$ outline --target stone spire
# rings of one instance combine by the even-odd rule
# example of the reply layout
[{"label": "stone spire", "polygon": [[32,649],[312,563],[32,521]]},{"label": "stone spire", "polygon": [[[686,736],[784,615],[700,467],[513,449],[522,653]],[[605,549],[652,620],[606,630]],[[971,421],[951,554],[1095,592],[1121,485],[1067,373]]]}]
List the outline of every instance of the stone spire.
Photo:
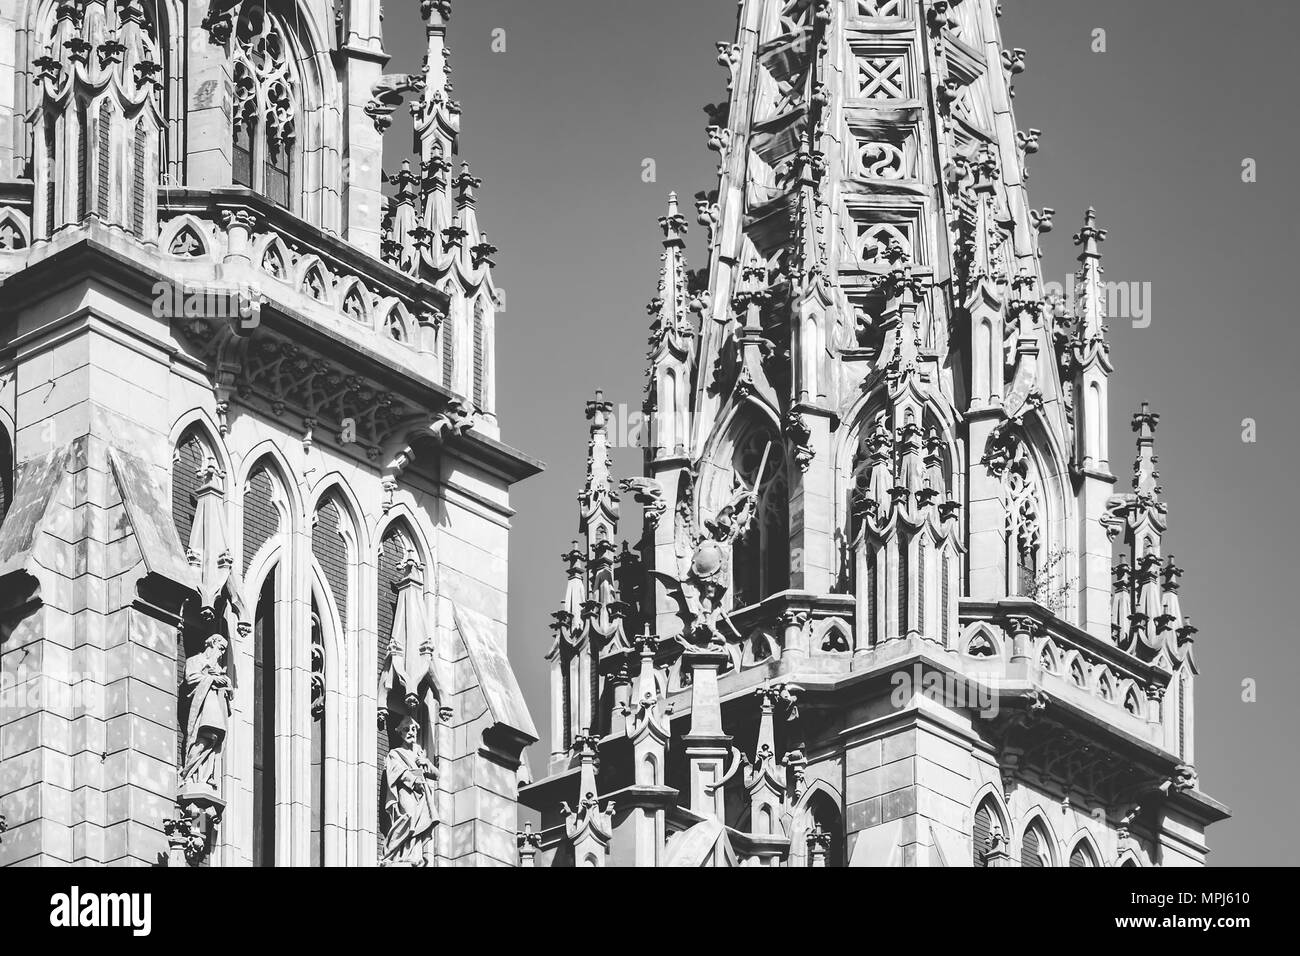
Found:
[{"label": "stone spire", "polygon": [[1076,311],[1079,360],[1082,364],[1092,349],[1104,349],[1106,309],[1100,246],[1107,238],[1107,230],[1098,228],[1095,208],[1090,207],[1086,212],[1084,224],[1074,238],[1074,244],[1080,248],[1078,259],[1080,265],[1076,279],[1076,294],[1078,298]]},{"label": "stone spire", "polygon": [[1106,296],[1102,281],[1101,244],[1107,237],[1107,231],[1098,227],[1095,209],[1090,207],[1074,242],[1080,248],[1074,291],[1075,298],[1074,327],[1062,354],[1062,367],[1071,373],[1074,438],[1073,469],[1079,480],[1080,505],[1085,517],[1081,530],[1080,592],[1081,624],[1098,637],[1105,638],[1114,621],[1107,616],[1111,597],[1111,544],[1103,524],[1107,499],[1112,493],[1115,479],[1109,468],[1109,379],[1113,369],[1106,334]]},{"label": "stone spire", "polygon": [[[841,718],[889,709],[868,677],[915,663],[916,685],[924,685],[931,652],[1024,675],[1035,696],[1008,703],[1027,720],[970,716],[969,739],[998,747],[999,777],[1019,781],[1019,735],[1062,694],[1091,727],[1074,741],[1088,752],[1114,754],[1114,773],[1136,779],[1150,770],[1151,753],[1129,745],[1139,739],[1170,749],[1183,732],[1183,710],[1155,703],[1176,674],[1178,708],[1190,708],[1190,676],[1176,650],[1190,646],[1176,566],[1159,554],[1164,524],[1147,412],[1139,429],[1140,477],[1132,493],[1115,496],[1106,437],[1110,372],[1100,251],[1106,236],[1090,209],[1079,231],[1078,294],[1067,311],[1045,287],[1041,237],[1055,226],[1051,207],[1030,207],[1025,163],[1039,151],[1041,131],[1017,128],[1010,83],[1025,70],[1026,52],[1002,47],[996,0],[739,0],[736,34],[717,49],[727,80],[725,101],[708,107],[707,147],[718,156],[716,187],[695,192],[697,220],[707,234],[707,264],[686,273],[683,218],[674,194],[662,219],[663,249],[651,319],[644,476],[619,483],[653,503],[643,522],[644,610],[657,640],[655,653],[592,655],[599,628],[569,629],[567,665],[551,672],[563,730],[553,777],[532,791],[545,815],[552,787],[572,788],[568,749],[594,704],[626,692],[627,673],[639,673],[622,726],[601,732],[608,792],[634,793],[665,760],[682,771],[676,812],[694,825],[659,847],[649,795],[633,815],[637,862],[724,864],[732,847],[750,865],[943,863],[971,850],[918,800],[914,821],[869,820],[849,806],[875,790],[882,749],[854,751]],[[594,435],[582,505],[584,535],[610,526],[602,439]],[[689,715],[690,733],[656,737],[649,716],[663,697]],[[808,718],[792,731],[778,687],[798,683]],[[991,815],[982,826],[982,861],[1010,860]],[[852,775],[861,758],[856,794],[839,805],[817,782]],[[1112,539],[1123,528],[1130,549],[1112,590]],[[590,621],[602,621],[590,566],[584,579]],[[646,749],[626,760],[627,737]],[[1087,671],[1069,687],[1073,660]],[[1031,736],[1056,732],[1046,717]],[[1138,659],[1124,666],[1114,645]],[[663,681],[648,682],[652,658]]]},{"label": "stone spire", "polygon": [[619,505],[610,471],[611,464],[608,425],[615,405],[605,400],[603,391],[597,389],[594,399],[586,403],[585,413],[590,425],[589,447],[586,478],[583,489],[579,496],[580,512],[579,531],[585,535],[588,558],[593,558],[602,541],[611,545],[618,529]]},{"label": "stone spire", "polygon": [[579,796],[576,808],[570,808],[566,801],[562,806],[561,812],[565,820],[565,835],[570,844],[577,866],[605,866],[613,830],[614,803],[609,800],[603,809],[599,804],[596,772],[598,757],[597,747],[599,739],[595,736],[585,732],[575,740],[574,749],[579,768]]},{"label": "stone spire", "polygon": [[496,438],[494,345],[496,317],[505,303],[491,276],[497,249],[479,223],[477,193],[483,181],[473,174],[467,162],[458,163],[462,108],[452,97],[447,32],[453,0],[422,0],[420,8],[426,31],[426,53],[421,74],[396,79],[403,89],[419,90],[421,97],[411,105],[415,147],[419,160],[419,177],[406,165],[386,180],[398,190],[386,208],[381,246],[385,259],[404,271],[439,286],[451,298],[447,315],[431,314],[421,318],[421,351],[440,354],[441,384],[465,398],[474,415],[474,428]]}]

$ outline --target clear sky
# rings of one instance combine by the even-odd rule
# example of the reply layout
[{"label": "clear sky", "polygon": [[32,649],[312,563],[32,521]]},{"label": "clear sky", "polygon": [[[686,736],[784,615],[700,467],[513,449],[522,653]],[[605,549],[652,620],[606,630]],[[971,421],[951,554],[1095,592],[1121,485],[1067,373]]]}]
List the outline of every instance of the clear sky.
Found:
[{"label": "clear sky", "polygon": [[[1071,238],[1090,203],[1111,235],[1104,248],[1108,280],[1141,283],[1150,291],[1150,325],[1112,320],[1112,467],[1126,489],[1133,449],[1128,417],[1143,399],[1162,415],[1157,447],[1172,523],[1166,546],[1186,570],[1182,604],[1197,625],[1196,762],[1203,788],[1232,807],[1235,817],[1211,830],[1212,863],[1300,865],[1300,830],[1291,814],[1300,773],[1300,657],[1290,601],[1300,590],[1293,553],[1300,538],[1293,492],[1297,461],[1297,316],[1290,284],[1300,231],[1294,62],[1300,5],[1286,0],[1002,0],[1004,41],[1028,50],[1028,70],[1016,81],[1018,124],[1043,130],[1041,153],[1031,159],[1031,203],[1056,209],[1056,231],[1046,237],[1045,274],[1062,282],[1074,266]],[[724,73],[715,61],[714,42],[733,38],[735,0],[456,0],[450,35],[455,95],[464,105],[462,154],[481,178],[480,221],[500,250],[496,275],[508,298],[498,326],[498,401],[504,440],[548,462],[548,472],[516,488],[510,568],[510,655],[539,728],[548,733],[547,626],[564,588],[560,555],[574,536],[587,446],[583,404],[597,386],[616,404],[640,406],[648,320],[643,305],[654,295],[660,248],[656,221],[670,188],[687,198],[716,184],[716,156],[706,150],[704,105],[725,98]],[[389,1],[385,17],[391,71],[417,71],[424,41],[416,0]],[[392,169],[407,147],[401,115],[388,135]],[[637,474],[640,453],[623,450],[614,458],[617,474]],[[1242,183],[1242,161],[1257,160],[1258,183]],[[531,752],[534,770],[543,770],[549,740]],[[693,266],[702,264],[699,227],[692,229]],[[1241,440],[1246,418],[1256,420],[1257,442]],[[1106,53],[1092,52],[1095,29],[1106,30]],[[646,158],[655,159],[657,182],[641,181]],[[1257,682],[1256,702],[1243,701],[1243,681]]]}]

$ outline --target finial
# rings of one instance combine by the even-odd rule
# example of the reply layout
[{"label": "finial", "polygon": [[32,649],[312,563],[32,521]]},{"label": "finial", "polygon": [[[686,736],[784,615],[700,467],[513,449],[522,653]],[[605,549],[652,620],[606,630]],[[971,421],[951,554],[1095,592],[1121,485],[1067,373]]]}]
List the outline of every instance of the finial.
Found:
[{"label": "finial", "polygon": [[613,404],[605,400],[603,390],[598,388],[595,392],[594,400],[587,402],[585,408],[586,417],[592,422],[591,427],[593,434],[604,431],[607,423],[607,419],[613,410]]},{"label": "finial", "polygon": [[684,216],[680,214],[677,196],[676,192],[670,192],[668,199],[666,215],[659,218],[659,224],[664,234],[666,246],[680,241],[687,231],[687,222]]},{"label": "finial", "polygon": [[1074,237],[1074,244],[1083,247],[1081,257],[1101,259],[1100,243],[1105,241],[1108,234],[1107,230],[1098,228],[1095,208],[1089,207],[1085,215],[1084,225]]},{"label": "finial", "polygon": [[1149,403],[1144,401],[1141,405],[1139,412],[1135,413],[1132,420],[1132,428],[1139,436],[1139,444],[1154,442],[1154,436],[1160,420],[1160,416],[1150,411]]}]

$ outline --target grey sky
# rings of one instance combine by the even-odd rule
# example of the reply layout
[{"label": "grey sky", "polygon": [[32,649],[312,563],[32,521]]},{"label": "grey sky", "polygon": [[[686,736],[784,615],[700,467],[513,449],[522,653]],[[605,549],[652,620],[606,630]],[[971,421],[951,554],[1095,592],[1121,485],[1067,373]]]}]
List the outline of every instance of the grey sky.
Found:
[{"label": "grey sky", "polygon": [[[1215,864],[1300,864],[1300,832],[1290,815],[1300,733],[1300,657],[1292,616],[1298,512],[1290,498],[1297,462],[1297,326],[1291,286],[1300,216],[1293,176],[1298,135],[1291,66],[1300,6],[1281,0],[1176,0],[1004,0],[1004,39],[1028,50],[1028,70],[1017,81],[1018,125],[1043,129],[1042,150],[1030,164],[1032,204],[1056,208],[1056,230],[1046,238],[1045,275],[1062,283],[1074,265],[1070,238],[1090,203],[1110,233],[1104,259],[1110,281],[1150,283],[1150,327],[1112,319],[1112,468],[1127,488],[1132,445],[1128,416],[1144,398],[1162,415],[1157,448],[1172,521],[1167,545],[1185,569],[1183,605],[1198,627],[1197,760],[1202,786],[1232,807],[1235,818],[1209,831]],[[660,247],[656,222],[670,188],[687,198],[716,184],[716,157],[705,148],[703,105],[724,98],[724,73],[715,63],[714,41],[732,38],[735,0],[462,0],[456,3],[449,36],[457,97],[464,105],[463,156],[481,178],[480,221],[501,250],[497,277],[508,298],[498,329],[498,401],[505,440],[549,462],[549,471],[515,490],[510,589],[510,654],[539,727],[549,727],[545,664],[549,617],[563,593],[561,553],[573,537],[587,445],[583,403],[599,385],[613,402],[639,408],[648,320],[643,305],[654,295]],[[418,70],[424,39],[415,0],[386,9],[390,71]],[[625,450],[614,463],[623,476],[639,470],[640,453]],[[400,116],[388,138],[392,158],[407,149]],[[1258,160],[1259,183],[1241,182],[1244,157]],[[1242,443],[1242,420],[1257,419],[1258,443]],[[1243,703],[1242,681],[1258,680],[1258,703]],[[1096,28],[1106,29],[1107,53],[1090,51]],[[642,183],[642,161],[657,163],[657,183]],[[699,228],[692,230],[693,266],[701,265]],[[536,771],[545,765],[545,741],[532,752]],[[505,52],[491,52],[496,29],[504,30]]]}]

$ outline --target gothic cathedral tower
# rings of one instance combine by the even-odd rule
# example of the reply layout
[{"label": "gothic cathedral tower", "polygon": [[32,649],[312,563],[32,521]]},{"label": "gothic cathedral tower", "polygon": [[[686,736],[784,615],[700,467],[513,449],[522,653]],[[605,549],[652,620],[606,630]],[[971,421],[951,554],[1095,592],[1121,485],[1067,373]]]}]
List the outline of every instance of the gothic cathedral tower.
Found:
[{"label": "gothic cathedral tower", "polygon": [[[697,221],[707,231],[708,263],[694,272],[685,263],[686,218],[673,196],[663,219],[664,259],[651,319],[644,476],[616,483],[608,471],[608,401],[590,402],[591,442],[578,545],[566,557],[569,581],[549,652],[553,703],[551,772],[520,797],[542,814],[542,831],[520,836],[523,862],[536,865],[1195,866],[1206,859],[1205,829],[1227,811],[1199,789],[1193,765],[1194,628],[1179,606],[1179,570],[1161,543],[1167,526],[1153,445],[1158,418],[1145,407],[1133,418],[1138,450],[1131,491],[1116,491],[1107,436],[1109,360],[1100,249],[1105,236],[1090,209],[1077,236],[1079,270],[1069,298],[1045,290],[1038,237],[1053,226],[1053,211],[1028,206],[1025,158],[1038,150],[1038,131],[1017,128],[1010,89],[1026,53],[1002,47],[995,0],[741,0],[735,41],[717,45],[729,99],[710,111],[709,145],[720,157],[718,189],[696,196]],[[632,496],[644,512],[639,544],[617,547],[620,493]]]},{"label": "gothic cathedral tower", "polygon": [[[378,0],[4,0],[0,5],[0,520],[0,810],[6,821],[0,864],[405,865],[515,863],[515,793],[521,750],[537,737],[505,660],[509,486],[539,471],[538,463],[501,442],[495,413],[493,344],[500,296],[492,278],[493,249],[477,222],[475,177],[456,164],[461,109],[452,97],[445,43],[451,0],[423,0],[428,53],[422,73],[386,75]],[[383,134],[410,93],[415,163],[382,173]]]}]

